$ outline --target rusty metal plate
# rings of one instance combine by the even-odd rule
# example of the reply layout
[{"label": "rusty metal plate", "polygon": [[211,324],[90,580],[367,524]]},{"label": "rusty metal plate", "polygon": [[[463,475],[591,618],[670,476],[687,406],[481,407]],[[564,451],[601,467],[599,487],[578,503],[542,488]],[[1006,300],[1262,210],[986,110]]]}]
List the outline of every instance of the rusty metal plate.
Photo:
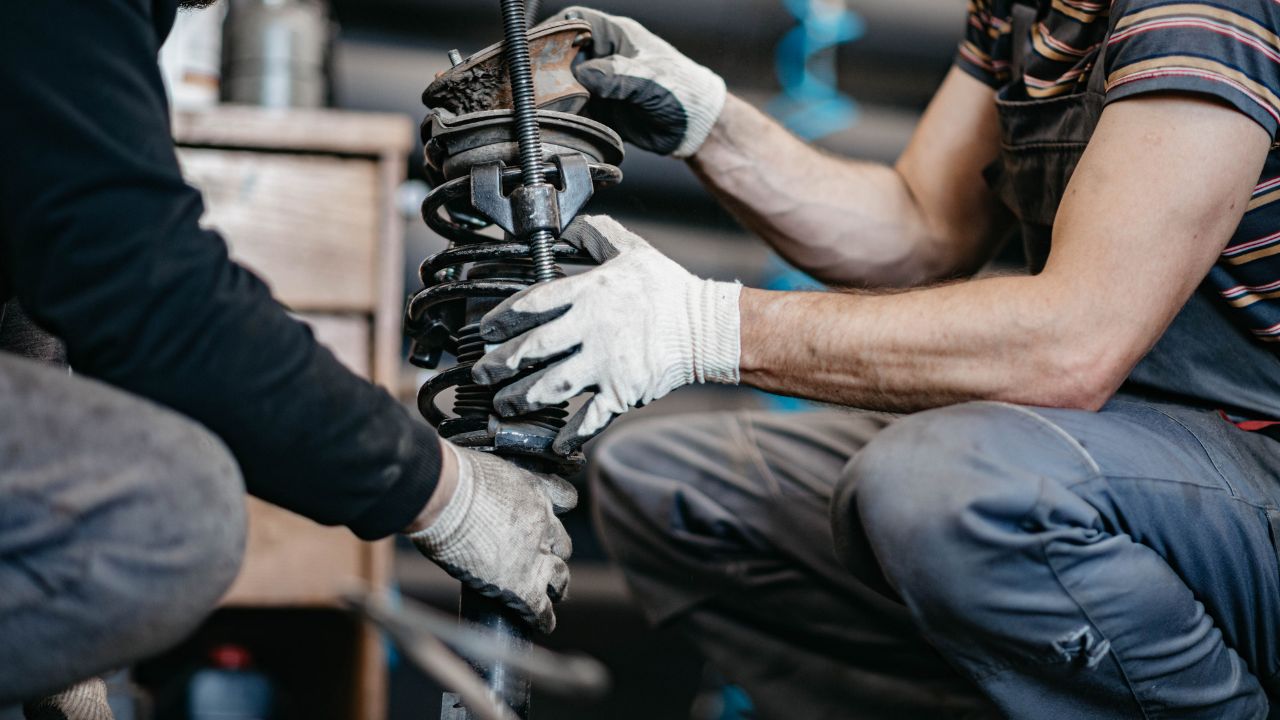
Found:
[{"label": "rusty metal plate", "polygon": [[[536,92],[536,106],[540,109],[576,114],[586,103],[590,93],[574,78],[572,64],[580,49],[591,41],[591,24],[580,20],[565,20],[544,24],[530,31],[530,49]],[[485,49],[438,76],[423,94],[423,103],[431,109],[442,108],[458,115],[495,110],[511,110],[513,105],[502,42]]]}]

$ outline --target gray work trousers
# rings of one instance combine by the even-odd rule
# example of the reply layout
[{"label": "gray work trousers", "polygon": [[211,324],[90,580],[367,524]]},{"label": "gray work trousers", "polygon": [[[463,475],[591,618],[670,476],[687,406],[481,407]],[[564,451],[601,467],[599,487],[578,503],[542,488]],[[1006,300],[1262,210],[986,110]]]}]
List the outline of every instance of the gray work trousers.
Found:
[{"label": "gray work trousers", "polygon": [[1098,414],[976,402],[902,417],[834,411],[798,414],[726,413],[637,421],[604,438],[594,457],[592,476],[598,525],[650,619],[683,628],[723,673],[746,689],[763,719],[1008,717],[1035,720],[1101,718],[1265,718],[1280,686],[1280,573],[1275,542],[1280,523],[1280,442],[1236,429],[1214,411],[1120,396]]},{"label": "gray work trousers", "polygon": [[211,433],[184,417],[100,383],[69,375],[66,369],[0,352],[0,583],[0,707],[44,695],[91,676],[129,664],[176,643],[206,616],[236,575],[243,550],[245,526],[245,492],[234,458]]}]

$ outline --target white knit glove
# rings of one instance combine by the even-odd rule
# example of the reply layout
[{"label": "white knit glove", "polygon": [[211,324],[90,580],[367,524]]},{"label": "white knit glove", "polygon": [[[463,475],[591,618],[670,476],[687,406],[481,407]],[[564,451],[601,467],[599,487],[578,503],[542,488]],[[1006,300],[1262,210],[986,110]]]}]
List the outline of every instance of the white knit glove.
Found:
[{"label": "white knit glove", "polygon": [[532,287],[506,300],[482,319],[481,332],[487,343],[503,343],[483,357],[472,371],[476,382],[487,385],[502,383],[551,359],[550,366],[519,379],[496,393],[495,408],[502,415],[518,415],[566,401],[591,388],[597,393],[562,429],[552,447],[561,454],[572,452],[627,410],[642,406],[688,383],[736,384],[739,380],[740,338],[739,284],[707,281],[695,277],[609,217],[584,215],[572,223],[561,239],[591,254],[602,266],[580,275]]},{"label": "white knit glove", "polygon": [[487,597],[499,599],[545,633],[553,632],[556,622],[552,603],[566,597],[570,576],[566,562],[573,551],[570,538],[557,516],[576,507],[577,490],[561,478],[526,471],[497,457],[447,444],[458,459],[458,482],[454,495],[435,522],[428,529],[408,535],[420,551],[456,578]]},{"label": "white knit glove", "polygon": [[108,693],[104,681],[98,678],[92,678],[64,690],[56,694],[24,704],[23,710],[26,720],[113,720],[114,716],[108,703]]},{"label": "white knit glove", "polygon": [[726,99],[725,81],[712,71],[694,62],[633,20],[581,7],[571,7],[561,13],[560,17],[579,17],[592,25],[593,45],[587,52],[589,59],[575,66],[575,76],[594,96],[587,107],[588,114],[616,130],[623,138],[639,147],[660,154],[686,159],[696,153],[704,143],[723,110]]}]

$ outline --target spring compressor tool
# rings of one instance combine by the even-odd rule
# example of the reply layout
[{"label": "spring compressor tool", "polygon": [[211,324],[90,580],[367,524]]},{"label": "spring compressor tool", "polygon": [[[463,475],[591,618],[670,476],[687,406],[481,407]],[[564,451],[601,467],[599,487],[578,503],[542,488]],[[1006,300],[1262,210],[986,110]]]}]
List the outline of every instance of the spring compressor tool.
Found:
[{"label": "spring compressor tool", "polygon": [[[567,475],[582,467],[581,453],[565,457],[553,452],[550,445],[568,415],[563,405],[516,418],[499,418],[492,408],[495,389],[474,384],[470,370],[485,352],[478,325],[484,314],[526,287],[562,276],[561,264],[588,265],[593,259],[556,239],[596,191],[621,182],[622,141],[610,128],[578,115],[590,96],[574,79],[571,66],[581,47],[590,42],[590,24],[568,19],[528,29],[524,0],[500,0],[506,41],[464,60],[457,52],[449,53],[454,67],[437,77],[422,97],[430,111],[422,126],[426,172],[433,189],[423,203],[423,220],[450,243],[447,249],[427,259],[419,269],[423,287],[410,301],[404,326],[413,343],[410,360],[416,366],[436,370],[447,353],[457,362],[425,383],[418,396],[418,408],[442,436],[463,447],[496,454],[532,470]],[[532,629],[500,602],[464,588],[459,606],[463,620],[497,631],[517,647],[527,646]],[[477,662],[472,664],[494,694],[520,718],[529,717],[530,685],[527,676],[502,662]],[[441,718],[459,720],[473,717],[454,697],[446,696]],[[443,408],[452,390],[451,410]]]},{"label": "spring compressor tool", "polygon": [[513,648],[508,640],[487,630],[467,626],[431,608],[403,597],[395,597],[366,588],[356,588],[343,594],[343,603],[383,631],[418,669],[441,684],[454,689],[465,699],[467,710],[478,720],[513,720],[515,716],[510,708],[496,701],[483,681],[462,658],[506,664],[537,680],[542,691],[564,696],[596,698],[607,692],[611,682],[607,669],[598,661],[585,655],[559,654],[534,646]]}]

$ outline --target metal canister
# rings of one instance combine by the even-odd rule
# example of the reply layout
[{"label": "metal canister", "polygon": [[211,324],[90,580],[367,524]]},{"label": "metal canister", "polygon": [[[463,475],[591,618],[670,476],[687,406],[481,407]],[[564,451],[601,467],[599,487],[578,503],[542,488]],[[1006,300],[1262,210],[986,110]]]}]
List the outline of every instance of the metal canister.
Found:
[{"label": "metal canister", "polygon": [[168,38],[160,51],[159,62],[172,105],[176,108],[198,108],[216,105],[219,101],[222,65],[222,41],[226,6],[215,5],[204,10],[179,12]]},{"label": "metal canister", "polygon": [[321,107],[327,104],[329,96],[329,61],[334,35],[327,4],[319,0],[235,0],[232,4],[224,38],[223,97],[226,102],[274,107]]}]

